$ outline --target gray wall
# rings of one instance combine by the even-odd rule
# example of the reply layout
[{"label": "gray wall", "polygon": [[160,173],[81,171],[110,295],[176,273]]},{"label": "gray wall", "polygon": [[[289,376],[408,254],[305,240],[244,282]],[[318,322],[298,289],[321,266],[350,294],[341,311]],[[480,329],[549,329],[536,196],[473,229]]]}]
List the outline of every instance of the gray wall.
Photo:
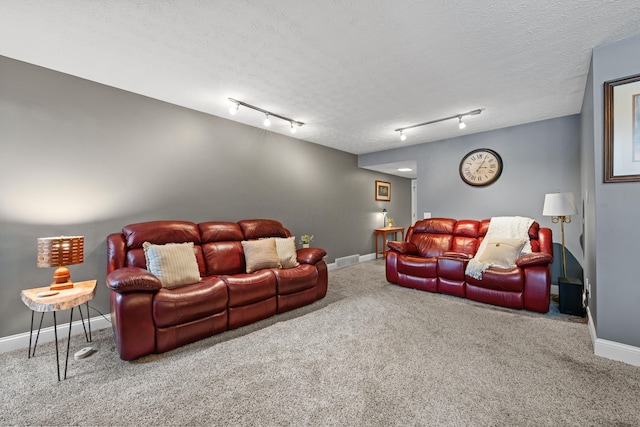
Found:
[{"label": "gray wall", "polygon": [[[545,194],[560,190],[573,192],[579,200],[580,192],[580,123],[579,116],[574,115],[454,138],[359,156],[359,166],[381,164],[410,159],[417,160],[418,217],[422,218],[423,212],[431,212],[434,217],[443,217],[479,219],[505,215],[517,215],[535,218],[542,226],[552,228],[554,242],[561,242],[560,225],[551,223],[550,217],[542,217],[542,211]],[[497,182],[487,187],[473,187],[464,183],[459,176],[458,168],[461,158],[470,151],[479,148],[488,148],[499,152],[504,164],[503,173]],[[568,276],[582,278],[580,263],[583,255],[580,243],[581,219],[578,214],[565,228],[568,269]],[[553,268],[554,284],[561,273],[560,246],[556,245],[555,259]]]},{"label": "gray wall", "polygon": [[640,281],[638,271],[640,229],[638,222],[640,207],[640,182],[603,184],[603,135],[604,129],[603,82],[640,73],[640,35],[625,40],[595,48],[593,52],[590,95],[593,99],[592,107],[583,111],[585,122],[593,123],[593,140],[587,135],[583,140],[583,147],[593,153],[595,167],[589,171],[589,164],[582,165],[589,172],[585,179],[588,188],[595,188],[595,215],[589,218],[589,230],[595,230],[595,257],[597,269],[589,267],[592,293],[592,303],[589,308],[597,311],[596,330],[598,338],[640,347]]},{"label": "gray wall", "polygon": [[[341,256],[373,253],[375,246],[373,229],[382,225],[382,209],[386,207],[400,225],[407,227],[410,221],[410,180],[359,169],[356,156],[123,91],[0,56],[0,337],[28,331],[30,313],[20,300],[20,289],[49,285],[54,270],[36,268],[36,238],[60,234],[85,236],[85,263],[70,268],[74,280],[98,279],[98,291],[92,305],[104,313],[109,312],[108,291],[104,284],[106,264],[105,237],[128,224],[145,220],[174,219],[194,221],[272,218],[279,220],[296,235],[315,234],[313,245],[328,250],[328,263]],[[392,183],[392,202],[375,202],[374,183],[377,178]]]}]

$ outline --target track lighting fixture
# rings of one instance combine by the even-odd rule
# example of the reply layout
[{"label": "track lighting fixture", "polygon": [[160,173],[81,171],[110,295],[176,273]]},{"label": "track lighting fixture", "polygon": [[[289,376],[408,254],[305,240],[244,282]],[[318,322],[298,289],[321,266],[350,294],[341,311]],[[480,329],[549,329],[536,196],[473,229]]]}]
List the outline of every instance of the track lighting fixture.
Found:
[{"label": "track lighting fixture", "polygon": [[459,128],[464,129],[467,125],[461,120],[465,116],[469,116],[478,115],[483,111],[480,109],[470,111],[442,118],[421,123],[418,124],[395,129],[395,131],[400,133],[400,138],[402,141],[406,140],[406,136],[404,133],[405,130],[409,129],[423,126],[456,118],[458,118],[459,122]]},{"label": "track lighting fixture", "polygon": [[229,111],[231,115],[235,115],[241,105],[250,109],[261,112],[265,114],[264,126],[269,127],[271,123],[270,117],[275,117],[290,123],[290,130],[292,134],[296,134],[296,127],[300,127],[306,124],[303,122],[294,120],[290,118],[277,114],[238,100],[232,98],[228,98],[229,101],[234,104],[230,107]]},{"label": "track lighting fixture", "polygon": [[461,130],[465,128],[466,128],[466,124],[462,121],[462,116],[458,116],[459,121],[459,125],[458,125]]},{"label": "track lighting fixture", "polygon": [[238,111],[240,105],[238,104],[240,103],[233,103],[233,105],[229,108],[229,112],[231,115],[235,115]]}]

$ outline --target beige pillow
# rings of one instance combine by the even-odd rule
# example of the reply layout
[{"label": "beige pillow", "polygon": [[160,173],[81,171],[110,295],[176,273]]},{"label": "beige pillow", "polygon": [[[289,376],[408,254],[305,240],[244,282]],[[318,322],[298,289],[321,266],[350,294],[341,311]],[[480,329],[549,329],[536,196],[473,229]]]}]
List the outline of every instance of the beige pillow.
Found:
[{"label": "beige pillow", "polygon": [[499,239],[491,238],[487,243],[487,245],[478,260],[480,262],[489,264],[493,266],[505,268],[510,268],[516,266],[515,262],[526,242],[524,239]]},{"label": "beige pillow", "polygon": [[295,236],[285,238],[274,238],[277,252],[280,263],[282,268],[293,268],[299,266],[299,262],[297,260],[297,253],[295,240]]},{"label": "beige pillow", "polygon": [[200,276],[197,262],[194,251],[194,246],[193,242],[183,243],[173,243],[162,245],[156,245],[144,241],[143,246],[148,270],[160,279],[164,288],[171,289],[184,285],[196,283],[200,281]]},{"label": "beige pillow", "polygon": [[260,240],[241,241],[244,250],[246,269],[247,274],[263,269],[270,268],[279,268],[281,267],[274,239],[264,239]]}]

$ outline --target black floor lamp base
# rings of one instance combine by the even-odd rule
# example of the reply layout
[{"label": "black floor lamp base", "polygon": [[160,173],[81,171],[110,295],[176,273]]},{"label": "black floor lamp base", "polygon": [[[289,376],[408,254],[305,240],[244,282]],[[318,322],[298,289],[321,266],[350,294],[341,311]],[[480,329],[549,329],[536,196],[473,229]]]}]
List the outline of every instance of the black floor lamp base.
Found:
[{"label": "black floor lamp base", "polygon": [[582,303],[583,285],[581,280],[576,278],[558,278],[559,290],[559,311],[564,314],[574,315],[584,317],[586,313]]}]

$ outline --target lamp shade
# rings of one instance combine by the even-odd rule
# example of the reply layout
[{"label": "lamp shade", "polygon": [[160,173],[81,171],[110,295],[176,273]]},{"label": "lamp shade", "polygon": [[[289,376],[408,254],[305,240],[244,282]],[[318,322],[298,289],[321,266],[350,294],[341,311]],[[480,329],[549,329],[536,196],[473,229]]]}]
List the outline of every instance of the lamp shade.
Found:
[{"label": "lamp shade", "polygon": [[54,273],[54,280],[50,286],[50,290],[60,290],[74,287],[73,283],[70,279],[70,271],[64,266],[82,263],[84,260],[84,236],[60,236],[58,237],[52,237],[38,238],[38,250],[37,267],[58,267]]},{"label": "lamp shade", "polygon": [[84,260],[84,236],[60,236],[58,237],[52,237],[38,238],[38,267],[57,267],[82,263]]},{"label": "lamp shade", "polygon": [[575,200],[572,192],[558,193],[546,194],[543,209],[542,216],[569,216],[578,214],[575,204]]}]

